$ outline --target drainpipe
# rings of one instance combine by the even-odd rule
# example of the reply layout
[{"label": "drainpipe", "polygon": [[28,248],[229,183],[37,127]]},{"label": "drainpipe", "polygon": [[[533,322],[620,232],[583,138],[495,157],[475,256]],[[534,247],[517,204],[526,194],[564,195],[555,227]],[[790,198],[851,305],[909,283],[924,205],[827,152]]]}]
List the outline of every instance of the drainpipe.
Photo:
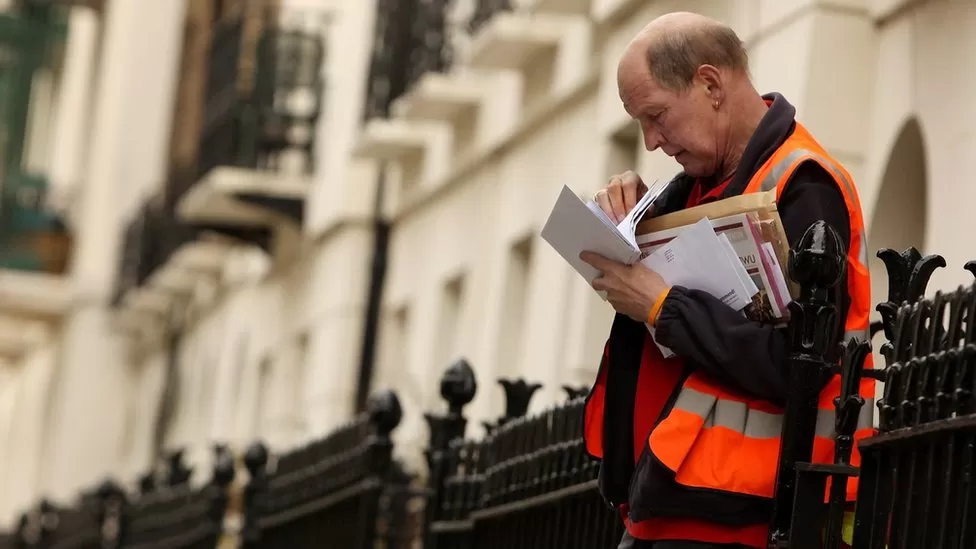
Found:
[{"label": "drainpipe", "polygon": [[379,325],[383,290],[387,265],[390,224],[386,219],[383,212],[386,176],[386,165],[381,163],[376,182],[376,191],[373,208],[373,228],[374,236],[370,278],[367,296],[360,362],[357,381],[355,407],[357,413],[364,411],[372,384],[379,331]]}]

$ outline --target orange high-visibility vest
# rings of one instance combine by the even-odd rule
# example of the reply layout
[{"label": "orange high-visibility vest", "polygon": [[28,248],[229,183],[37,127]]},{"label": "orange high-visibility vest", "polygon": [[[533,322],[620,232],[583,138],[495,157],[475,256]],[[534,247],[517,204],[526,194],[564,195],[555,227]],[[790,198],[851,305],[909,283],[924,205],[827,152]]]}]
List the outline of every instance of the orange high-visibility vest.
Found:
[{"label": "orange high-visibility vest", "polygon": [[[695,372],[686,379],[669,414],[652,430],[648,440],[650,450],[661,463],[675,473],[675,479],[681,485],[769,498],[773,497],[781,440],[783,408],[719,384],[706,375]],[[793,133],[752,177],[744,193],[775,191],[778,200],[795,170],[804,162],[815,161],[832,175],[845,198],[850,221],[850,238],[847,261],[847,289],[851,299],[846,318],[845,339],[869,340],[870,288],[865,230],[858,196],[847,171],[822,148],[803,126],[797,123]],[[840,393],[840,376],[834,376],[821,393],[812,461],[816,463],[832,463],[834,456],[835,399]],[[865,402],[858,419],[855,441],[873,434],[873,403],[875,384],[873,379],[863,378],[859,391]],[[857,478],[848,482],[847,497],[853,502],[857,491]],[[859,466],[860,456],[855,443],[851,465]],[[638,522],[633,535],[640,537]],[[870,355],[865,367],[872,367]]]}]

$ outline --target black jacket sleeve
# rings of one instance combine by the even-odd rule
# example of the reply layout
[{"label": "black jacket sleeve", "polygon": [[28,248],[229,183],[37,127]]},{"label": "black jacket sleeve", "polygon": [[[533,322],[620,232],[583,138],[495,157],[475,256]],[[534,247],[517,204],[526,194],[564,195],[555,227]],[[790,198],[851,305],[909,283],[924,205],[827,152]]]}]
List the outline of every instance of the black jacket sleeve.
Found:
[{"label": "black jacket sleeve", "polygon": [[[657,339],[684,358],[688,367],[705,373],[724,383],[736,386],[752,395],[781,404],[785,403],[788,387],[787,360],[790,352],[785,330],[751,321],[707,293],[675,286],[663,303],[656,327]],[[791,247],[796,245],[806,230],[818,220],[824,220],[837,231],[846,250],[850,240],[850,223],[844,198],[835,181],[818,163],[808,162],[798,167],[780,198],[778,208]],[[835,288],[835,302],[840,313],[838,328],[842,332],[850,299],[845,278]]]}]

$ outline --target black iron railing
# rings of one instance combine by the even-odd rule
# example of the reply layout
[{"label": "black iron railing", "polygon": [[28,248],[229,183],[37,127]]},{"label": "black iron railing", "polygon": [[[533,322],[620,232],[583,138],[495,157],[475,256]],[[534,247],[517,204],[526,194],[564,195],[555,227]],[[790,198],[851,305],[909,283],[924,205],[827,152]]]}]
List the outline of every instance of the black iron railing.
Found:
[{"label": "black iron railing", "polygon": [[169,486],[161,486],[147,491],[125,506],[122,516],[122,549],[213,549],[223,533],[223,523],[228,501],[228,488],[234,477],[234,463],[229,454],[217,452],[211,481],[201,488],[194,488],[179,472],[171,481]]},{"label": "black iron railing", "polygon": [[324,84],[322,72],[325,55],[324,29],[294,28],[263,22],[259,36],[253,41],[247,35],[247,20],[244,14],[222,20],[215,25],[209,54],[204,113],[196,168],[190,176],[171,181],[167,201],[175,204],[202,177],[215,168],[222,166],[259,170],[286,171],[308,175],[314,168],[314,148],[316,129],[321,111],[321,97]]},{"label": "black iron railing", "polygon": [[415,23],[420,0],[379,0],[377,4],[376,19],[374,26],[374,39],[368,79],[364,115],[366,120],[373,118],[384,118],[388,116],[391,104],[407,90],[410,71],[410,60],[414,50],[415,38]]},{"label": "black iron railing", "polygon": [[[801,290],[791,309],[790,397],[786,408],[769,549],[838,549],[845,546],[853,529],[853,549],[976,548],[976,454],[976,284],[923,299],[930,274],[945,263],[940,256],[922,257],[916,250],[879,252],[888,269],[889,298],[878,307],[888,342],[883,346],[886,366],[864,371],[868,342],[853,340],[843,347],[829,336],[837,316],[826,296],[842,276],[846,258],[836,233],[824,223],[816,223],[791,253],[790,274]],[[622,534],[621,517],[604,503],[597,490],[598,465],[584,454],[581,428],[586,390],[566,388],[568,399],[543,412],[526,416],[530,399],[539,386],[522,380],[501,382],[507,400],[503,418],[486,425],[482,438],[467,438],[463,408],[474,398],[478,386],[470,365],[459,360],[440,381],[447,412],[425,415],[430,429],[425,490],[394,461],[390,433],[400,420],[400,406],[392,392],[371,398],[366,415],[319,440],[272,459],[262,444],[253,445],[244,460],[251,476],[245,491],[243,539],[245,549],[318,547],[326,541],[343,548],[422,547],[427,549],[615,547]],[[211,487],[194,493],[186,483],[188,471],[171,455],[168,479],[144,483],[144,495],[121,515],[123,547],[190,547],[214,547],[228,475],[218,472]],[[64,538],[50,524],[60,510],[46,503],[24,516],[15,538],[40,549],[56,539],[91,539],[87,521],[104,526],[107,515],[66,514]],[[818,392],[826,375],[840,375],[842,390],[835,402],[833,463],[810,464]],[[866,403],[857,391],[863,376],[884,381],[884,396],[879,402],[879,433],[860,440],[861,468],[851,465],[856,423]],[[860,477],[856,510],[844,499],[847,480]]]},{"label": "black iron railing", "polygon": [[618,514],[607,508],[596,487],[598,464],[584,455],[582,434],[584,397],[575,388],[566,388],[569,400],[540,414],[525,417],[531,396],[541,386],[520,381],[500,380],[506,396],[506,413],[498,422],[486,425],[486,436],[477,440],[463,438],[465,422],[460,409],[474,397],[474,373],[466,362],[460,361],[448,370],[442,382],[442,394],[449,403],[449,412],[443,416],[428,416],[431,433],[431,448],[428,453],[430,493],[425,547],[444,549],[507,547],[519,548],[580,547],[613,547],[623,533]]},{"label": "black iron railing", "polygon": [[[889,249],[878,252],[887,267],[890,282],[888,301],[878,307],[883,316],[887,342],[881,349],[886,361],[883,398],[878,401],[880,434],[860,443],[862,463],[856,524],[853,535],[854,547],[869,549],[956,548],[976,546],[976,398],[976,284],[949,292],[937,292],[933,298],[922,299],[931,273],[946,263],[939,255],[923,257],[914,248],[899,254]],[[976,271],[972,262],[966,268]]]},{"label": "black iron railing", "polygon": [[298,29],[270,28],[265,31],[258,45],[254,100],[257,110],[259,124],[256,147],[256,169],[284,170],[283,155],[289,152],[297,153],[299,163],[294,170],[309,174],[314,168],[313,146],[316,126],[321,110],[321,98],[323,86],[322,67],[325,56],[325,46],[321,35]]},{"label": "black iron railing", "polygon": [[413,86],[426,72],[443,72],[451,66],[454,54],[448,32],[448,13],[451,4],[450,0],[426,0],[418,4],[411,34],[413,46],[410,56],[406,80],[406,88]]},{"label": "black iron railing", "polygon": [[96,491],[83,495],[78,505],[72,508],[60,509],[56,512],[56,521],[43,546],[48,549],[113,549],[118,547],[122,511],[126,497],[119,487],[111,483],[106,483]]},{"label": "black iron railing", "polygon": [[505,11],[510,11],[513,9],[512,0],[475,0],[475,9],[469,22],[468,26],[470,33],[475,34],[491,20],[490,19],[500,12]]},{"label": "black iron railing", "polygon": [[270,464],[267,450],[259,443],[250,448],[245,459],[251,478],[245,497],[245,523],[242,536],[245,549],[284,547],[299,549],[317,547],[325,540],[336,547],[352,549],[365,549],[373,547],[379,538],[379,510],[393,470],[391,431],[399,424],[402,414],[399,401],[393,392],[385,392],[371,398],[367,412],[353,422],[305,446],[279,456]]},{"label": "black iron railing", "polygon": [[117,305],[127,291],[141,286],[150,273],[149,269],[152,243],[149,235],[150,227],[148,223],[149,205],[145,205],[125,224],[119,260],[118,275],[114,300]]},{"label": "black iron railing", "polygon": [[41,69],[57,70],[55,60],[64,44],[67,26],[64,10],[46,6],[21,6],[0,14],[0,268],[61,274],[66,270],[71,249],[71,240],[61,215],[49,209],[48,191],[49,187],[46,175],[27,171],[24,159],[28,150],[29,121],[33,111],[41,112],[51,108],[31,95]]},{"label": "black iron railing", "polygon": [[21,515],[17,530],[0,539],[0,549],[114,549],[118,548],[120,517],[125,498],[120,488],[108,481],[97,489],[83,493],[73,506],[57,506],[43,499],[36,507]]},{"label": "black iron railing", "polygon": [[[320,97],[323,84],[321,72],[325,54],[324,43],[321,33],[270,26],[264,28],[255,48],[244,49],[243,20],[223,22],[217,27],[211,53],[204,123],[198,161],[198,175],[202,176],[216,166],[230,166],[254,169],[278,169],[281,152],[292,149],[304,156],[302,171],[311,171],[315,126],[320,113]],[[254,73],[247,79],[241,71],[241,66],[254,66]]]},{"label": "black iron railing", "polygon": [[377,7],[373,49],[367,88],[365,119],[388,117],[390,106],[428,72],[445,72],[452,66],[455,56],[451,35],[449,15],[453,2],[449,0],[380,0]]},{"label": "black iron railing", "polygon": [[116,286],[115,299],[116,304],[128,290],[142,286],[156,270],[165,264],[176,250],[197,238],[198,230],[180,221],[173,209],[167,208],[161,200],[153,199],[144,203],[137,213],[125,226],[119,264],[119,274]]}]

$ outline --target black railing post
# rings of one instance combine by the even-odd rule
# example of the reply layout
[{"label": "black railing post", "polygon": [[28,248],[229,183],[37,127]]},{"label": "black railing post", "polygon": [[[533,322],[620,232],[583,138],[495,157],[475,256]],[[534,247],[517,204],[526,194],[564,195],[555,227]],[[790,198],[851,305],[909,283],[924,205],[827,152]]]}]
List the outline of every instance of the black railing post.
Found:
[{"label": "black railing post", "polygon": [[245,453],[243,461],[249,474],[249,481],[244,490],[243,505],[243,519],[240,538],[242,549],[258,549],[261,545],[260,505],[262,496],[266,495],[268,482],[267,465],[269,456],[267,448],[261,442],[255,442],[249,446]]},{"label": "black railing post", "polygon": [[109,479],[100,486],[97,493],[98,499],[98,514],[97,519],[100,526],[101,536],[101,549],[117,549],[121,546],[123,531],[123,509],[126,502],[125,494],[121,487]]},{"label": "black railing post", "polygon": [[789,360],[789,394],[784,412],[782,441],[774,497],[774,512],[771,523],[769,545],[771,549],[789,547],[797,481],[797,464],[811,462],[817,419],[819,394],[827,374],[832,369],[826,357],[838,344],[837,312],[830,298],[831,290],[844,276],[846,265],[844,248],[836,231],[825,222],[819,220],[806,231],[795,248],[790,251],[789,276],[800,286],[800,295],[789,305],[791,317],[789,328],[792,353]]},{"label": "black railing post", "polygon": [[210,505],[209,514],[215,534],[214,539],[219,542],[223,534],[223,525],[230,498],[228,491],[235,477],[235,464],[233,458],[223,445],[216,445],[214,449],[214,462],[211,480],[207,488],[210,493]]},{"label": "black railing post", "polygon": [[167,477],[166,482],[167,486],[172,487],[178,486],[188,483],[192,473],[192,468],[187,467],[184,461],[184,455],[185,449],[180,448],[171,452],[167,458],[168,466]]},{"label": "black railing post", "polygon": [[398,398],[393,391],[385,391],[374,394],[367,403],[368,420],[371,432],[366,441],[366,468],[368,475],[377,481],[376,492],[368,491],[366,496],[360,498],[359,531],[362,537],[356,547],[363,549],[371,549],[375,545],[377,538],[377,519],[379,515],[380,496],[387,485],[393,471],[393,442],[390,435],[402,419],[402,408]]},{"label": "black railing post", "polygon": [[448,412],[441,416],[430,414],[424,415],[429,431],[429,446],[425,452],[428,468],[428,496],[424,514],[423,529],[425,549],[432,549],[436,546],[435,535],[430,532],[429,526],[443,502],[444,482],[449,472],[448,468],[449,446],[452,440],[463,438],[468,420],[463,416],[463,408],[474,399],[477,389],[477,381],[472,368],[466,360],[460,359],[447,369],[440,382],[440,394],[448,404]]},{"label": "black railing post", "polygon": [[[844,513],[846,506],[846,495],[849,477],[857,474],[857,469],[850,466],[850,461],[853,450],[854,438],[861,410],[866,401],[860,394],[860,386],[865,362],[871,351],[870,343],[852,338],[845,347],[841,365],[841,393],[834,400],[836,411],[834,430],[835,434],[835,444],[834,469],[824,472],[829,474],[831,481],[823,549],[840,549]],[[818,487],[818,492],[811,491],[810,498],[822,497],[823,490]],[[798,518],[794,513],[794,521]]]}]

